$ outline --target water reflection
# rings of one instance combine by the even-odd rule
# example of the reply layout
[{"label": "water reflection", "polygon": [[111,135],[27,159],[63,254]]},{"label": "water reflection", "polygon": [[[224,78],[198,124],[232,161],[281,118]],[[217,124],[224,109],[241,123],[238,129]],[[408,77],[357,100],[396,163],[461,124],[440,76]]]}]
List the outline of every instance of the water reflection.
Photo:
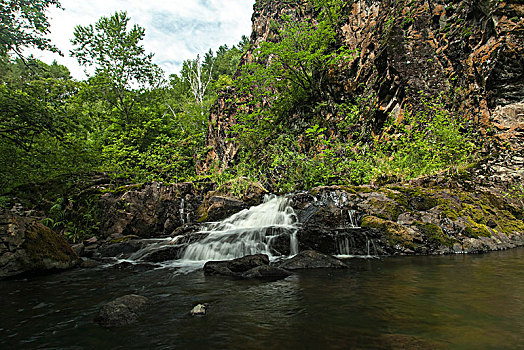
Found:
[{"label": "water reflection", "polygon": [[[378,260],[350,259],[351,269],[344,271],[330,270],[306,271],[277,282],[239,281],[204,275],[200,272],[175,275],[174,270],[164,269],[137,272],[131,269],[113,269],[77,270],[55,275],[23,280],[0,281],[0,349],[49,348],[72,349],[112,348],[139,349],[147,348],[166,349],[176,348],[273,349],[303,348],[308,349],[336,349],[369,348],[386,349],[517,348],[523,344],[524,314],[524,249],[474,256],[406,257]],[[129,293],[137,293],[149,297],[151,302],[148,310],[136,325],[113,330],[104,330],[92,322],[97,310],[104,302]],[[193,318],[187,314],[194,304],[203,302],[211,304],[206,317]]]}]

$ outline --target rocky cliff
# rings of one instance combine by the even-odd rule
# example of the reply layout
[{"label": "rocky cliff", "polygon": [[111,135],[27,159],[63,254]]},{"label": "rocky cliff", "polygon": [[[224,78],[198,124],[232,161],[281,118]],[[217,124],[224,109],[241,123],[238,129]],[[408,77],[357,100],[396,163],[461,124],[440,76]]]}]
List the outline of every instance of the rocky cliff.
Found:
[{"label": "rocky cliff", "polygon": [[[361,0],[347,3],[337,33],[338,45],[346,45],[358,53],[352,61],[335,69],[327,83],[338,101],[352,101],[359,97],[366,97],[369,113],[360,116],[360,129],[366,134],[381,135],[386,117],[402,118],[403,112],[421,108],[421,92],[430,96],[444,95],[449,108],[475,124],[481,135],[487,138],[485,152],[491,152],[503,145],[518,155],[523,153],[524,111],[524,7],[523,1],[467,0],[453,1],[393,0],[383,1]],[[239,108],[244,108],[242,101],[249,98],[227,89],[219,98],[211,112],[207,144],[211,149],[205,163],[200,164],[200,169],[205,169],[217,160],[226,166],[232,164],[240,146],[228,138],[230,128],[237,122],[235,117]],[[314,15],[307,1],[258,1],[254,6],[251,48],[242,59],[244,63],[253,59],[253,52],[262,41],[278,40],[275,25],[284,13],[298,19]],[[506,164],[511,156],[493,161]],[[337,121],[334,117],[330,125],[336,125]]]}]

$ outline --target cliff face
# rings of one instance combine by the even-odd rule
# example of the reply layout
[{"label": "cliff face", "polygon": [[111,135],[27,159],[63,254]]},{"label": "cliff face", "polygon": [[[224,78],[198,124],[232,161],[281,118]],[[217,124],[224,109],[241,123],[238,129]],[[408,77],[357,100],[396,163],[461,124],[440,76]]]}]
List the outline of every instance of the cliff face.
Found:
[{"label": "cliff face", "polygon": [[[396,0],[379,1],[361,0],[353,2],[346,8],[342,23],[337,30],[338,41],[357,51],[358,55],[349,63],[333,72],[329,85],[337,100],[353,100],[359,96],[367,96],[371,114],[360,118],[361,129],[366,133],[380,134],[388,114],[400,118],[405,110],[421,108],[420,100],[422,92],[430,96],[446,95],[446,100],[452,110],[472,121],[484,135],[493,136],[493,140],[503,141],[514,151],[521,153],[524,146],[524,7],[523,1],[467,0],[450,1]],[[199,166],[204,170],[217,160],[226,166],[232,162],[240,146],[227,139],[230,126],[236,123],[235,116],[242,104],[241,97],[232,90],[224,92],[212,109],[207,142],[210,149],[207,160]],[[253,28],[251,39],[252,48],[243,58],[243,62],[251,61],[254,49],[263,41],[277,40],[275,25],[283,13],[299,19],[311,14],[306,1],[259,1],[254,5]]]}]

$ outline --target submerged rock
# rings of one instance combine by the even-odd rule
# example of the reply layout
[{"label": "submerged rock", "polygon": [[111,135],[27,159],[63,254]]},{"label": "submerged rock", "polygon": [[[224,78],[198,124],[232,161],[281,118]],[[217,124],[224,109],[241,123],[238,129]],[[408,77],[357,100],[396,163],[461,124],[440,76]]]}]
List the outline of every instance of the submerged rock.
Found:
[{"label": "submerged rock", "polygon": [[264,254],[258,254],[254,255],[249,255],[239,258],[231,260],[221,261],[208,261],[204,266],[204,273],[207,275],[217,275],[234,276],[241,277],[242,273],[252,269],[260,266],[269,265],[269,257]]},{"label": "submerged rock", "polygon": [[291,275],[290,272],[275,266],[271,266],[266,265],[260,266],[254,268],[247,271],[242,274],[242,278],[247,279],[258,279],[275,280],[285,278]]},{"label": "submerged rock", "polygon": [[11,213],[4,213],[0,215],[0,278],[8,277],[26,273],[43,273],[56,270],[68,269],[76,266],[79,262],[78,256],[64,238],[56,233],[33,218],[19,216]]},{"label": "submerged rock", "polygon": [[281,262],[276,266],[282,269],[290,270],[305,269],[328,268],[347,268],[348,266],[343,262],[331,256],[320,253],[313,250],[307,250],[299,253],[295,256],[287,260]]},{"label": "submerged rock", "polygon": [[114,327],[119,327],[131,324],[136,322],[140,314],[145,308],[148,302],[148,298],[138,295],[133,294],[120,297],[102,306],[95,320],[100,325],[107,328]]}]

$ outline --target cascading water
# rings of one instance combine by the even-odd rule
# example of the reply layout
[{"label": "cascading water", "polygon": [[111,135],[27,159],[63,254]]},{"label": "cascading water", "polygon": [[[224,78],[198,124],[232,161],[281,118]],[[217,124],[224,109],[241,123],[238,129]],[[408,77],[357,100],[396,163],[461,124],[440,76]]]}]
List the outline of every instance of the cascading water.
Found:
[{"label": "cascading water", "polygon": [[274,251],[271,247],[272,242],[277,236],[288,235],[290,240],[290,255],[298,254],[298,244],[296,236],[297,229],[297,217],[288,198],[284,197],[266,196],[263,204],[242,211],[221,222],[213,223],[199,233],[208,234],[205,238],[188,246],[183,254],[182,261],[195,261],[224,260],[242,257],[246,255],[262,253],[274,257]]}]

